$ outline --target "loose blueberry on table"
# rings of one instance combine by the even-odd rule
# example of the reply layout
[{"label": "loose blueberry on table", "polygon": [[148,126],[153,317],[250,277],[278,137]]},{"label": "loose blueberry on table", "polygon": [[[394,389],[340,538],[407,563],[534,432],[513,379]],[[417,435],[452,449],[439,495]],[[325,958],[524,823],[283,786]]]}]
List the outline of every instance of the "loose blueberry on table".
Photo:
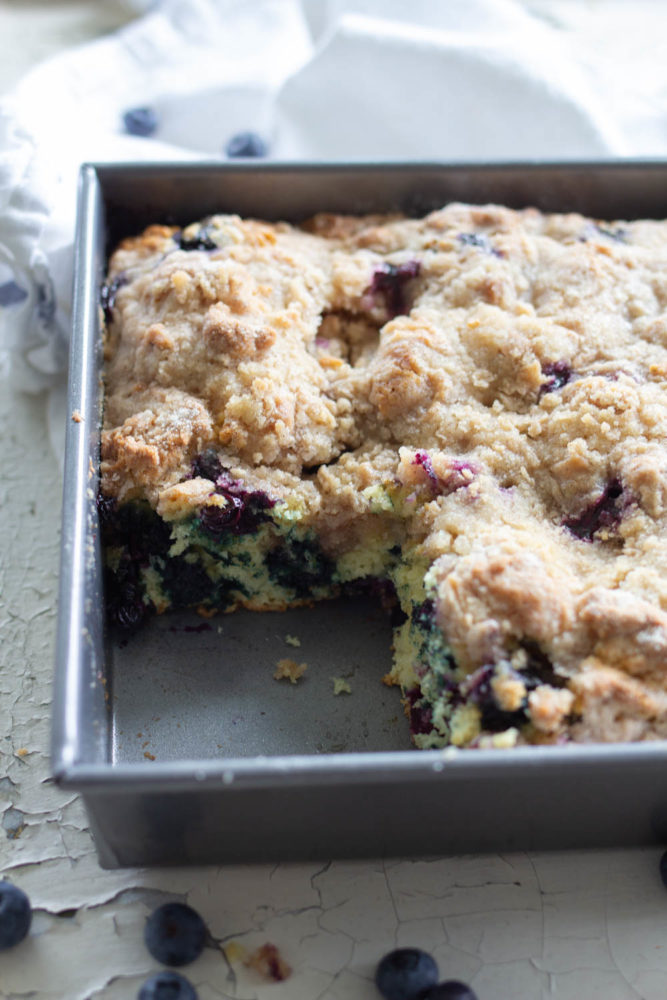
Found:
[{"label": "loose blueberry on table", "polygon": [[231,158],[250,158],[267,156],[268,148],[266,142],[256,133],[250,131],[246,131],[237,134],[230,138],[226,145],[225,150],[226,155]]},{"label": "loose blueberry on table", "polygon": [[20,943],[27,935],[31,925],[32,917],[32,910],[28,896],[18,887],[7,881],[0,881],[0,950],[8,949]]},{"label": "loose blueberry on table", "polygon": [[206,928],[202,919],[196,911],[186,904],[178,903],[166,903],[156,909],[147,920],[144,932],[144,938],[147,949],[156,960],[166,965],[181,966],[193,962],[202,952],[206,936]]},{"label": "loose blueberry on table", "polygon": [[159,122],[157,114],[152,108],[146,107],[139,107],[127,110],[123,116],[123,123],[126,132],[131,135],[145,137],[150,137],[156,132]]},{"label": "loose blueberry on table", "polygon": [[153,975],[143,984],[136,1000],[197,1000],[197,994],[190,982],[178,973],[163,971]]},{"label": "loose blueberry on table", "polygon": [[0,306],[5,307],[17,304],[28,298],[28,292],[17,284],[15,281],[11,280],[0,285]]},{"label": "loose blueberry on table", "polygon": [[376,970],[375,981],[378,990],[386,1000],[417,1000],[425,990],[435,985],[438,978],[438,968],[432,956],[418,948],[402,948],[393,951],[384,956],[379,963]]},{"label": "loose blueberry on table", "polygon": [[452,980],[448,980],[429,988],[425,991],[419,994],[419,1000],[477,1000],[476,994],[465,984],[459,981]]}]

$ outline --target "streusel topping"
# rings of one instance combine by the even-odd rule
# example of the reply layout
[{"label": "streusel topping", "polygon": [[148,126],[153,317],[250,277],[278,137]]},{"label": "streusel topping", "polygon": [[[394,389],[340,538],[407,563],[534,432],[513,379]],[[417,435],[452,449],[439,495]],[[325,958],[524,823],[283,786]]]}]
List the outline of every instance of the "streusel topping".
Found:
[{"label": "streusel topping", "polygon": [[[319,216],[302,228],[219,215],[183,231],[156,226],[122,244],[112,257],[107,289],[106,404],[102,448],[102,492],[122,500],[144,497],[169,521],[199,509],[207,487],[191,475],[194,457],[213,448],[234,477],[289,503],[334,559],[378,536],[424,560],[435,614],[460,670],[471,675],[489,663],[508,662],[506,677],[494,676],[496,703],[510,706],[526,698],[535,739],[619,740],[667,738],[667,222],[599,223],[582,217],[453,204],[424,218]],[[511,664],[535,643],[553,671],[549,682],[520,693]]]}]

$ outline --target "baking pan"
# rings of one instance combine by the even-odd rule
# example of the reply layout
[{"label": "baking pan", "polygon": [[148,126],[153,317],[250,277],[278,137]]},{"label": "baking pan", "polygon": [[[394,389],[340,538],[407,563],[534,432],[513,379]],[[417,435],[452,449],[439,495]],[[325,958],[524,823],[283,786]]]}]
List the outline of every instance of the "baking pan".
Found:
[{"label": "baking pan", "polygon": [[[103,866],[228,862],[640,844],[667,840],[667,741],[639,744],[516,748],[508,750],[412,751],[397,692],[380,684],[389,664],[390,628],[380,608],[372,603],[337,601],[285,614],[240,612],[206,621],[184,614],[159,617],[123,645],[105,635],[99,537],[95,503],[101,406],[99,292],[108,252],[119,239],[155,222],[184,224],[217,211],[295,222],[318,211],[346,212],[401,211],[419,215],[450,200],[491,201],[556,211],[577,211],[600,218],[667,217],[667,163],[614,162],[606,164],[398,165],[86,165],[81,170],[79,200],[64,495],[61,574],[53,718],[52,770],[59,785],[82,792]],[[309,663],[305,682],[294,686],[271,679],[277,659],[287,656]],[[351,693],[333,694],[335,677],[346,679]]]}]

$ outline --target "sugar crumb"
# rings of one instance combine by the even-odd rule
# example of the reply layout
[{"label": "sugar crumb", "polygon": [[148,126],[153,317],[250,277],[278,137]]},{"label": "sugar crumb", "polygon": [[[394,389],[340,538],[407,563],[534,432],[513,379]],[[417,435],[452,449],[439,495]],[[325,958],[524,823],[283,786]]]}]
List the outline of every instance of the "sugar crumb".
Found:
[{"label": "sugar crumb", "polygon": [[301,641],[298,637],[293,635],[287,634],[285,637],[285,642],[289,645],[295,647],[301,647]]},{"label": "sugar crumb", "polygon": [[331,678],[333,685],[333,692],[335,696],[342,694],[351,694],[352,690],[350,685],[343,677],[333,677]]}]

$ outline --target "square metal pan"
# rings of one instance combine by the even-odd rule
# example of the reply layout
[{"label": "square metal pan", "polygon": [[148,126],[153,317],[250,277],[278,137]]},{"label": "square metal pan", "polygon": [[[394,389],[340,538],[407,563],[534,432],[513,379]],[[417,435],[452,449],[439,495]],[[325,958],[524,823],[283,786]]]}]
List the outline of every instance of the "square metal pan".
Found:
[{"label": "square metal pan", "polygon": [[[65,468],[61,575],[51,767],[59,785],[82,792],[103,866],[229,862],[638,844],[667,841],[667,741],[643,744],[519,748],[500,751],[416,751],[409,749],[397,695],[378,683],[387,665],[389,630],[374,607],[333,605],[297,614],[220,616],[209,631],[193,631],[188,618],[162,618],[124,647],[112,645],[105,636],[97,517],[95,504],[101,407],[99,293],[109,247],[152,222],[183,224],[217,211],[296,221],[317,212],[427,211],[453,199],[580,212],[600,218],[667,217],[667,163],[616,162],[607,164],[399,165],[85,165],[80,180],[69,398],[70,411]],[[272,665],[284,655],[308,660],[307,684],[283,687],[271,679]],[[353,694],[332,697],[331,675],[349,676]],[[284,639],[291,632],[301,637],[301,649],[291,649]]]}]

